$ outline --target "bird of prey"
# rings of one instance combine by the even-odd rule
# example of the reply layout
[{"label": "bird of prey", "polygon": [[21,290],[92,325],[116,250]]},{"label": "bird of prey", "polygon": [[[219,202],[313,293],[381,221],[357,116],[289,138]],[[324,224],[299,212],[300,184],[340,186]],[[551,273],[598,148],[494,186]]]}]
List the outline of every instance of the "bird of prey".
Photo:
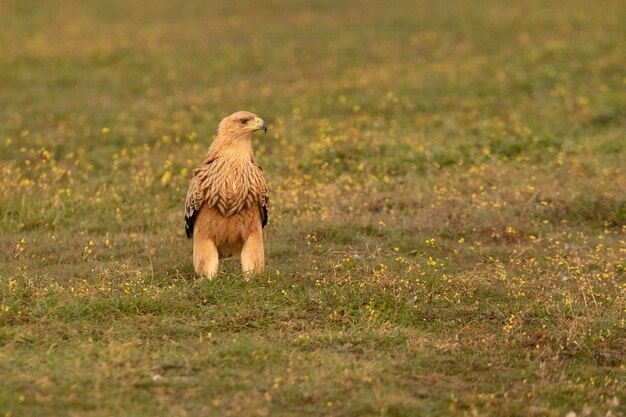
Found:
[{"label": "bird of prey", "polygon": [[185,202],[185,225],[187,237],[193,239],[193,260],[195,271],[202,277],[212,278],[217,274],[220,257],[240,256],[243,273],[262,272],[265,264],[262,228],[266,225],[268,219],[269,197],[266,183],[262,169],[255,161],[252,144],[252,133],[259,130],[267,131],[265,122],[253,113],[245,111],[239,111],[225,118],[220,122],[216,138],[210,147],[203,163],[193,171]]}]

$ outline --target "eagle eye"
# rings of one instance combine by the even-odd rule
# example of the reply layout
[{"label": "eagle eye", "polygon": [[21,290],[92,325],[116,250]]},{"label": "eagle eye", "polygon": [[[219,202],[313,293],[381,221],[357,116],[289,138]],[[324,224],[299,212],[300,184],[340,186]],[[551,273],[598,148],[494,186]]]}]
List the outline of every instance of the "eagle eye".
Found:
[{"label": "eagle eye", "polygon": [[241,120],[240,118],[240,122],[243,126],[243,124],[246,124],[248,119],[242,118]]}]

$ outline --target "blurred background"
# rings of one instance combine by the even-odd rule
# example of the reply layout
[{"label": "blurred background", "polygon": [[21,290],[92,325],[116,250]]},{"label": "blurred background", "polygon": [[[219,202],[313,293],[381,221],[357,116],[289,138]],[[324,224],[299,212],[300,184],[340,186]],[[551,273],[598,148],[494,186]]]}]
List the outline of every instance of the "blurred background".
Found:
[{"label": "blurred background", "polygon": [[[454,123],[453,116],[464,117],[456,127],[466,131],[474,120],[500,116],[507,124],[511,118],[543,133],[568,134],[588,122],[623,117],[624,105],[624,7],[620,1],[562,3],[558,1],[483,2],[479,8],[470,2],[389,1],[384,4],[373,1],[242,1],[238,2],[168,1],[3,1],[1,8],[1,99],[3,133],[13,137],[25,128],[41,136],[49,146],[78,134],[90,148],[89,128],[100,134],[100,125],[113,127],[127,144],[153,141],[166,131],[194,129],[207,136],[222,116],[246,107],[271,119],[289,119],[294,109],[299,108],[306,124],[319,117],[339,121],[352,116],[356,105],[376,123],[396,123],[403,129],[416,130],[437,114],[444,124]],[[63,134],[53,132],[60,122],[66,126]]]},{"label": "blurred background", "polygon": [[[238,109],[253,110],[272,124],[271,134],[257,143],[258,156],[267,169],[280,175],[311,175],[332,182],[341,175],[366,172],[377,177],[422,173],[434,166],[478,163],[494,157],[529,157],[536,163],[567,149],[596,154],[605,163],[623,158],[623,130],[626,111],[625,42],[626,9],[620,1],[562,3],[558,1],[482,2],[480,8],[470,2],[390,1],[383,4],[375,1],[243,1],[239,2],[169,1],[4,1],[0,7],[0,114],[4,164],[19,164],[43,148],[59,160],[77,157],[89,172],[112,174],[107,168],[124,153],[142,154],[142,174],[181,187],[171,205],[177,205],[186,185],[188,170],[201,160],[220,119]],[[13,231],[27,226],[23,221],[3,226]]]},{"label": "blurred background", "polygon": [[[111,0],[0,0],[0,375],[0,415],[196,415],[254,415],[349,415],[614,415],[625,399],[624,263],[626,219],[626,5],[624,0],[587,1],[265,0],[219,1]],[[236,110],[252,110],[269,123],[268,134],[254,134],[256,156],[268,179],[272,205],[266,236],[269,268],[265,275],[244,282],[237,264],[225,262],[221,279],[196,285],[183,218],[183,205],[191,170],[203,161],[219,121]]]}]

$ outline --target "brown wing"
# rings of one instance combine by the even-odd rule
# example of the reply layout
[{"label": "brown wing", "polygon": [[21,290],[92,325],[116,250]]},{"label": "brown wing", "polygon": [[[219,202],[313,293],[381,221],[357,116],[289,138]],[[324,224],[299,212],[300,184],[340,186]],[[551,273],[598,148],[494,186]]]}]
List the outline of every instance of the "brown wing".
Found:
[{"label": "brown wing", "polygon": [[[218,207],[225,216],[230,215],[227,205],[228,197],[224,192],[227,188],[224,184],[228,177],[219,173],[226,171],[217,158],[206,162],[199,167],[193,170],[185,202],[185,226],[187,238],[192,238],[195,220],[198,213],[203,204],[208,204],[209,207]],[[254,164],[252,171],[248,171],[245,199],[240,201],[241,207],[244,203],[251,204],[256,200],[259,207],[263,227],[267,224],[269,209],[269,196],[265,179],[262,170],[258,165]]]},{"label": "brown wing", "polygon": [[270,204],[270,200],[266,182],[264,177],[262,168],[260,166],[256,165],[259,172],[260,191],[259,200],[259,206],[261,214],[262,227],[265,227],[267,224],[269,216]]},{"label": "brown wing", "polygon": [[201,182],[198,175],[202,168],[193,169],[192,176],[187,193],[185,204],[185,228],[187,237],[190,238],[193,236],[193,230],[196,217],[200,208],[204,202],[204,193],[201,187]]}]

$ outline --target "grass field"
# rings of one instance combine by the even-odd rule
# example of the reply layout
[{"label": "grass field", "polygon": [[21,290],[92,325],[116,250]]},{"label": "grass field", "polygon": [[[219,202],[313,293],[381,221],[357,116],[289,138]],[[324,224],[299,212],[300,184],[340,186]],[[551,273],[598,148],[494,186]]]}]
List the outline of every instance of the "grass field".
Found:
[{"label": "grass field", "polygon": [[[4,0],[0,10],[0,416],[625,416],[626,406],[626,4],[622,1],[388,1],[152,1]],[[270,123],[268,135],[255,135],[256,155],[268,178],[272,203],[267,238],[268,269],[263,275],[244,280],[235,261],[225,262],[217,280],[195,282],[189,241],[184,237],[183,204],[191,169],[202,161],[220,119],[239,109],[251,110]]]}]

